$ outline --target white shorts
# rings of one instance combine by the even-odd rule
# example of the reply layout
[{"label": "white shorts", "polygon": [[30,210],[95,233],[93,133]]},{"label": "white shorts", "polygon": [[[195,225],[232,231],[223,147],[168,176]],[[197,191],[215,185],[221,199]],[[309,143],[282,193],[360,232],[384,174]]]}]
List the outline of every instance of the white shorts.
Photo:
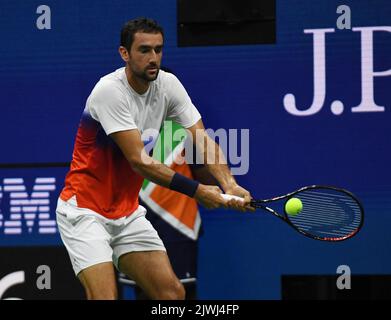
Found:
[{"label": "white shorts", "polygon": [[118,261],[121,255],[135,251],[154,251],[152,250],[166,251],[164,244],[151,224],[145,217],[146,211],[145,207],[139,206],[135,212],[128,216],[114,220],[108,219],[92,210],[78,207],[74,198],[72,198],[66,202],[58,198],[56,213],[58,226],[62,240],[69,254],[75,274],[77,275],[84,269],[99,263],[106,262],[113,262],[118,270]]}]

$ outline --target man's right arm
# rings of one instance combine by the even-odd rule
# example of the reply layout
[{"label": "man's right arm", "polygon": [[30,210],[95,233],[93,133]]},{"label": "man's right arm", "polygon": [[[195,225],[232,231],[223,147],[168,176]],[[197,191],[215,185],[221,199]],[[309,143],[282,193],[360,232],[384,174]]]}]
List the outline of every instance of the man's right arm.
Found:
[{"label": "man's right arm", "polygon": [[[120,131],[110,134],[111,137],[119,147],[126,158],[132,167],[134,171],[150,181],[165,187],[169,188],[175,172],[167,166],[149,156],[144,149],[144,145],[141,139],[140,132],[136,129],[130,130]],[[195,194],[194,198],[204,206],[210,208],[226,207],[226,202],[220,195],[222,192],[219,187],[199,184]]]},{"label": "man's right arm", "polygon": [[121,131],[110,134],[110,136],[120,148],[124,155],[135,171],[145,178],[155,183],[168,188],[175,172],[171,169],[148,155],[144,149],[144,145],[141,139],[140,133],[137,129],[131,130]]}]

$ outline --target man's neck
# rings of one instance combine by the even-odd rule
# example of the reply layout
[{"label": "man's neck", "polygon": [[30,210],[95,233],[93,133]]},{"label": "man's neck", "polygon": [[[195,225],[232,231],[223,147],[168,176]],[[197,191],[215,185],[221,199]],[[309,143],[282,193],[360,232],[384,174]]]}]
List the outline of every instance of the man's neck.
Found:
[{"label": "man's neck", "polygon": [[125,71],[128,83],[138,94],[143,94],[148,90],[149,86],[149,82],[135,77],[134,74],[130,71],[128,66],[126,66]]}]

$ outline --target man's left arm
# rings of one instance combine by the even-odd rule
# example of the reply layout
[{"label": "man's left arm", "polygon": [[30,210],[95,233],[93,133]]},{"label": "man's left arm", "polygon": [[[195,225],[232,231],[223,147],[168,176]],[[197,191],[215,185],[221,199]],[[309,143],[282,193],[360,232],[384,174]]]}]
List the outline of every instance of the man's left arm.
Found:
[{"label": "man's left arm", "polygon": [[186,129],[190,132],[197,151],[202,158],[204,162],[203,164],[208,171],[218,182],[225,193],[237,196],[244,198],[244,203],[239,202],[231,199],[228,203],[229,206],[243,211],[247,210],[254,211],[254,208],[250,206],[250,201],[252,197],[249,191],[238,185],[229,168],[223,152],[217,143],[210,138],[205,130],[202,120],[200,119],[197,123]]}]

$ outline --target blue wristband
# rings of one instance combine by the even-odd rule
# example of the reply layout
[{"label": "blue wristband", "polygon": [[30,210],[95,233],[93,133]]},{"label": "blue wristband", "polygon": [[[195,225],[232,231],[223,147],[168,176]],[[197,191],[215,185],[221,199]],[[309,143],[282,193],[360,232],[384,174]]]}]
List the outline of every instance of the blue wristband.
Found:
[{"label": "blue wristband", "polygon": [[184,194],[190,197],[193,197],[198,187],[199,183],[199,182],[188,178],[178,173],[175,173],[170,183],[170,189]]}]

